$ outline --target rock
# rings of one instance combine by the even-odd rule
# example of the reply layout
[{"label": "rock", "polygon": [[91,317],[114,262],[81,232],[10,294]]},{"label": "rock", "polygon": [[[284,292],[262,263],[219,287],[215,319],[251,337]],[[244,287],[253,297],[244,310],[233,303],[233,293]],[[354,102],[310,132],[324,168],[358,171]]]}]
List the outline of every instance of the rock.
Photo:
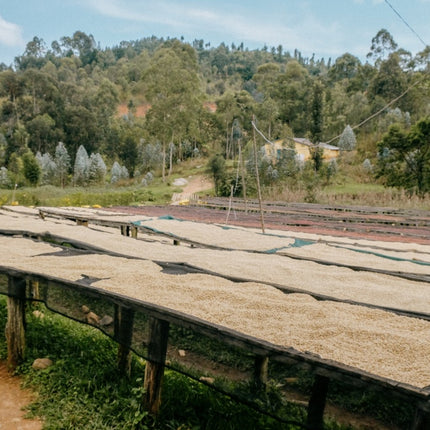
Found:
[{"label": "rock", "polygon": [[86,305],[82,305],[81,309],[84,314],[88,314],[90,311],[90,310]]},{"label": "rock", "polygon": [[39,310],[35,310],[32,312],[35,317],[41,319],[45,318],[44,317],[44,314],[40,311]]},{"label": "rock", "polygon": [[89,308],[85,305],[82,305],[81,309],[84,314],[85,314],[85,318],[87,323],[93,325],[99,325],[100,321],[100,317],[93,312],[91,312]]},{"label": "rock", "polygon": [[203,376],[199,378],[200,381],[205,382],[209,384],[213,384],[215,381],[215,379],[211,377],[205,377]]},{"label": "rock", "polygon": [[174,180],[173,185],[176,186],[183,186],[188,184],[188,181],[184,178],[178,178]]},{"label": "rock", "polygon": [[42,370],[47,368],[53,365],[53,361],[48,358],[39,358],[33,361],[32,368],[36,370]]},{"label": "rock", "polygon": [[98,325],[100,320],[100,319],[96,314],[92,312],[88,312],[86,315],[86,320],[88,324],[94,325]]},{"label": "rock", "polygon": [[112,317],[108,315],[104,315],[99,321],[99,324],[102,326],[108,326],[113,323],[113,319]]}]

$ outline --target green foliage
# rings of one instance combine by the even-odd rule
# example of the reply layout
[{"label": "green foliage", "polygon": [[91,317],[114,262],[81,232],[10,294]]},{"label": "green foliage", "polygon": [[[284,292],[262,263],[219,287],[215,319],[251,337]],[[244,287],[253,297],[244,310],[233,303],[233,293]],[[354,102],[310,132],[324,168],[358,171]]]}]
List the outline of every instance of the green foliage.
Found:
[{"label": "green foliage", "polygon": [[215,189],[215,193],[217,196],[221,194],[226,182],[227,177],[226,162],[225,158],[221,154],[217,154],[212,156],[209,161],[207,167],[207,173],[213,178]]},{"label": "green foliage", "polygon": [[24,154],[22,158],[23,162],[23,173],[26,179],[31,186],[35,186],[38,184],[41,174],[41,169],[33,153],[30,151]]},{"label": "green foliage", "polygon": [[350,150],[348,151],[355,149],[356,143],[356,138],[354,132],[349,124],[348,124],[342,133],[338,143],[338,147],[342,150]]},{"label": "green foliage", "polygon": [[377,176],[383,178],[387,186],[403,187],[411,193],[415,193],[421,197],[424,197],[426,193],[430,191],[430,118],[421,119],[409,132],[405,131],[397,123],[390,127],[389,131],[378,144],[379,150],[378,169]]},{"label": "green foliage", "polygon": [[[15,199],[19,204],[27,206],[89,206],[98,205],[106,207],[117,205],[161,204],[165,204],[170,201],[173,191],[166,186],[160,187],[156,185],[143,188],[144,187],[140,186],[108,187],[89,187],[81,188],[77,187],[71,188],[59,188],[51,186],[44,186],[36,188],[26,188],[22,189],[18,188],[15,193]],[[0,190],[0,204],[11,204],[11,190]]]}]

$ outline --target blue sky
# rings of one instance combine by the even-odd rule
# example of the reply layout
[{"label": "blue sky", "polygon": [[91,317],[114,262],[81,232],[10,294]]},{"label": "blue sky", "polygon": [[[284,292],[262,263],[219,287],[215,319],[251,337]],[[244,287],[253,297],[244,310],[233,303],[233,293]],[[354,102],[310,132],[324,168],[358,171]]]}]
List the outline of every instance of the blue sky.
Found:
[{"label": "blue sky", "polygon": [[[364,62],[372,39],[381,28],[388,30],[400,47],[410,51],[414,54],[422,50],[424,46],[417,36],[406,26],[384,0],[213,0],[150,0],[0,0],[0,62],[11,64],[14,58],[24,52],[26,44],[36,36],[42,38],[48,45],[64,36],[71,36],[77,30],[92,34],[101,47],[112,46],[124,40],[134,40],[153,35],[160,37],[183,37],[190,42],[197,38],[216,46],[222,42],[239,44],[243,42],[248,49],[262,48],[265,44],[270,47],[281,45],[292,54],[296,47],[305,57],[314,54],[319,58],[334,59],[347,52],[357,56]],[[430,45],[430,0],[389,0],[389,2],[423,40]]]}]

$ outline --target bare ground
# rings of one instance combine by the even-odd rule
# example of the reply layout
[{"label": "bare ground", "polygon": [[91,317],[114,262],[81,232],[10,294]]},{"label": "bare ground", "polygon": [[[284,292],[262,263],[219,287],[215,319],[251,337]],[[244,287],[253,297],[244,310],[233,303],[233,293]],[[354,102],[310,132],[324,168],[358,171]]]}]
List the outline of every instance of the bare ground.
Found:
[{"label": "bare ground", "polygon": [[31,402],[34,397],[30,391],[21,389],[21,381],[19,377],[11,375],[8,371],[5,363],[0,361],[0,390],[1,394],[0,399],[0,430],[38,430],[42,429],[42,422],[37,419],[28,419],[24,418],[26,412],[22,409]]}]

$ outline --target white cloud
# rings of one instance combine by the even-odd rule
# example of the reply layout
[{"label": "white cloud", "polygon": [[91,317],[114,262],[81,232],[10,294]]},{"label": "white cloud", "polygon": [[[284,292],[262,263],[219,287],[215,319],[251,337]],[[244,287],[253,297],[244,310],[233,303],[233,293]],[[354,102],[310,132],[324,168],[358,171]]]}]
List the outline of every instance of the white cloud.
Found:
[{"label": "white cloud", "polygon": [[22,34],[22,28],[16,24],[12,23],[5,20],[0,16],[0,44],[5,45],[10,47],[19,46],[24,46],[25,44]]},{"label": "white cloud", "polygon": [[164,2],[158,2],[147,4],[138,1],[136,2],[130,1],[126,2],[119,0],[85,0],[80,2],[86,7],[89,7],[100,14],[111,18],[137,22],[155,23],[171,25],[175,25],[176,21],[173,11],[173,5],[164,4]]},{"label": "white cloud", "polygon": [[[249,15],[245,9],[235,14],[233,10],[228,10],[215,4],[207,7],[201,6],[194,1],[177,3],[170,0],[149,1],[135,0],[76,0],[84,6],[90,8],[97,13],[112,18],[141,24],[156,25],[162,27],[167,25],[170,36],[183,35],[187,37],[207,38],[212,41],[221,40],[227,43],[232,42],[243,42],[261,46],[265,45],[274,46],[282,45],[287,48],[295,47],[307,55],[314,53],[333,56],[342,54],[346,51],[342,44],[342,37],[338,36],[345,33],[341,24],[335,21],[325,22],[315,13],[307,2],[303,3],[299,10],[289,11],[282,11],[282,16],[256,16],[250,11]],[[161,34],[167,29],[160,29]],[[364,0],[373,2],[381,0]]]}]

